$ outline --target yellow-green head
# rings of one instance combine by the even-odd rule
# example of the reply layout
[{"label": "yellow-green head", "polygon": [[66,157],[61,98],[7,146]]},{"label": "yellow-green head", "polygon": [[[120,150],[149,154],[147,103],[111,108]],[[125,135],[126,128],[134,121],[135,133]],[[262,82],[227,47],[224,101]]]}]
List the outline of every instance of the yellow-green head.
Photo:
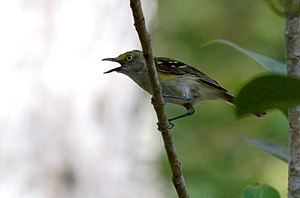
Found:
[{"label": "yellow-green head", "polygon": [[114,71],[116,72],[123,73],[128,76],[131,77],[130,74],[132,73],[136,73],[145,72],[146,67],[145,64],[145,60],[143,54],[143,52],[138,50],[133,50],[124,53],[115,58],[106,58],[101,61],[110,61],[119,63],[121,66],[110,70],[103,73],[106,73],[104,74],[110,73]]},{"label": "yellow-green head", "polygon": [[143,54],[143,52],[139,50],[131,50],[133,51],[126,52],[122,54],[115,58],[106,58],[102,60],[105,61],[110,61],[119,63],[121,66],[110,70],[103,73],[105,74],[113,72],[123,73],[129,77],[136,83],[145,90],[151,94],[151,87],[148,78],[145,61]]}]

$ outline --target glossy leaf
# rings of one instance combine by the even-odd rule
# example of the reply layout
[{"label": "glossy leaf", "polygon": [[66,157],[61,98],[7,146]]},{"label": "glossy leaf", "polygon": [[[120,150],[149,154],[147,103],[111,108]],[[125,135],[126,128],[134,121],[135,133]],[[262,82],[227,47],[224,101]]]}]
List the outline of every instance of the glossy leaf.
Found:
[{"label": "glossy leaf", "polygon": [[274,73],[280,74],[282,75],[286,75],[287,73],[286,69],[286,65],[283,63],[268,57],[252,51],[248,50],[245,49],[229,41],[222,39],[217,39],[215,40],[209,41],[202,45],[204,47],[213,44],[217,44],[219,43],[224,44],[233,48],[244,54],[249,57],[264,68],[265,69]]},{"label": "glossy leaf", "polygon": [[280,196],[277,190],[270,186],[265,184],[254,184],[256,185],[251,185],[244,188],[242,192],[242,198],[280,198]]},{"label": "glossy leaf", "polygon": [[245,143],[246,142],[249,144],[253,145],[274,156],[275,157],[280,159],[286,162],[288,162],[288,155],[289,157],[288,149],[285,148],[281,146],[268,141],[259,140],[255,139],[245,139]]},{"label": "glossy leaf", "polygon": [[283,76],[275,75],[269,75],[256,78],[244,86],[239,92],[236,99],[237,114],[240,116],[250,113],[261,112],[266,110],[275,108],[282,109],[286,109],[293,106],[300,104],[300,80],[295,78]]}]

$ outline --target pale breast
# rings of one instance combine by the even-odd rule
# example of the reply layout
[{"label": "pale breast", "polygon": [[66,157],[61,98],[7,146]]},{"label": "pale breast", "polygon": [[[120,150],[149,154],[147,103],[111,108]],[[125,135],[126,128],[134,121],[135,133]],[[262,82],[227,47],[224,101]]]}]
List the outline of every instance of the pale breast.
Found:
[{"label": "pale breast", "polygon": [[[194,76],[189,76],[183,75],[175,78],[165,80],[161,80],[162,90],[163,94],[179,97],[181,97],[184,99],[175,99],[170,97],[166,98],[167,102],[168,102],[181,105],[188,103],[194,104],[206,100],[211,100],[220,99],[219,95],[220,91],[214,87],[204,83]],[[186,101],[189,99],[191,99],[191,101]],[[184,100],[185,97],[186,100]]]}]

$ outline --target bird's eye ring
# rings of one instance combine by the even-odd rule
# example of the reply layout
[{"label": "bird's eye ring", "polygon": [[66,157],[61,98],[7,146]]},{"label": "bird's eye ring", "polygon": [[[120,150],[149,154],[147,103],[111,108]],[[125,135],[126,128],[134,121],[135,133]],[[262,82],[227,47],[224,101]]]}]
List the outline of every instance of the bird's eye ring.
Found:
[{"label": "bird's eye ring", "polygon": [[133,56],[131,55],[127,55],[126,58],[127,61],[132,61],[133,60]]}]

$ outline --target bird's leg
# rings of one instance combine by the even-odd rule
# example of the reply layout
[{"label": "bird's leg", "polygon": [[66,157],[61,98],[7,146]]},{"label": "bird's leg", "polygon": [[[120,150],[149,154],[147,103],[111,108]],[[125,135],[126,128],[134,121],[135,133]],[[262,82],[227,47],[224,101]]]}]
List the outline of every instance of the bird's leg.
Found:
[{"label": "bird's leg", "polygon": [[[193,98],[189,97],[175,96],[166,94],[162,94],[163,100],[163,104],[164,106],[167,102],[167,100],[168,98],[177,99],[183,100],[189,102],[193,100],[191,99]],[[152,96],[151,100],[151,104],[154,104],[154,99]]]},{"label": "bird's leg", "polygon": [[178,99],[183,100],[188,102],[192,101],[192,97],[177,96],[165,94],[162,94],[163,97],[167,99],[167,98]]},{"label": "bird's leg", "polygon": [[[160,122],[157,122],[158,128],[159,131],[163,132],[165,130],[164,127],[163,128]],[[172,124],[169,120],[169,128],[168,126],[169,129],[173,128],[174,124]],[[155,101],[153,97],[151,99],[151,104],[154,105],[155,105]],[[167,102],[167,101],[163,96],[163,104],[164,106]]]},{"label": "bird's leg", "polygon": [[[191,104],[187,103],[184,105],[183,105],[187,110],[188,112],[182,115],[180,115],[170,119],[168,119],[169,123],[169,125],[170,129],[174,127],[174,125],[171,121],[182,118],[188,116],[192,115],[195,111]],[[167,98],[170,98],[183,100],[188,102],[192,101],[192,97],[175,96],[174,95],[162,94],[163,98],[163,104],[166,104],[167,102]],[[161,131],[162,131],[162,125],[161,127],[159,122],[157,123],[158,127],[158,130]],[[152,96],[151,101],[151,103],[154,104],[154,100]]]},{"label": "bird's leg", "polygon": [[[151,97],[151,104],[154,105],[155,101],[153,97]],[[165,98],[163,96],[163,104],[164,106],[167,102]]]},{"label": "bird's leg", "polygon": [[169,121],[170,122],[184,117],[189,116],[195,113],[195,108],[194,110],[193,106],[189,103],[188,103],[183,106],[187,109],[187,113],[180,115],[170,119],[168,119]]}]

